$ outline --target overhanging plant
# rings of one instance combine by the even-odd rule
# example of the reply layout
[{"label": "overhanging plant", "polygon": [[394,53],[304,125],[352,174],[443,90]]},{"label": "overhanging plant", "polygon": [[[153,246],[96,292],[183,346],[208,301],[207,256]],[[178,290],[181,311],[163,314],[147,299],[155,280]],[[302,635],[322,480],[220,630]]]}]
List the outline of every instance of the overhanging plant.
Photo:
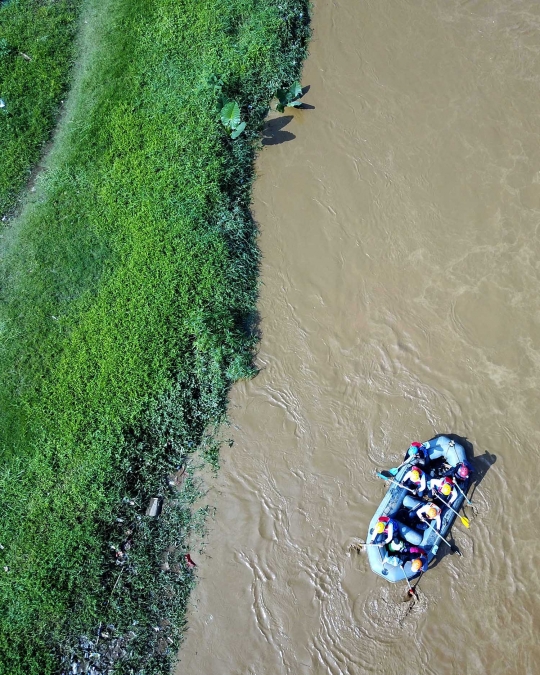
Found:
[{"label": "overhanging plant", "polygon": [[302,88],[299,82],[295,81],[289,89],[278,89],[276,93],[276,97],[279,101],[275,109],[279,112],[284,112],[285,107],[298,107],[302,104],[301,97],[303,96],[302,92]]}]

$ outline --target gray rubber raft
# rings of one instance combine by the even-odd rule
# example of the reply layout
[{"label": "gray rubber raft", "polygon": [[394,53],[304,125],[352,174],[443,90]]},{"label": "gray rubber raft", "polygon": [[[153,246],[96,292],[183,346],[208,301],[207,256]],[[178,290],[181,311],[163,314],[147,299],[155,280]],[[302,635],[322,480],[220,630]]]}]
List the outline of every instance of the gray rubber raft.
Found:
[{"label": "gray rubber raft", "polygon": [[[369,525],[367,542],[372,540],[376,523],[381,516],[388,516],[393,518],[398,524],[399,533],[403,539],[416,546],[422,547],[428,555],[428,564],[434,559],[440,546],[447,546],[437,535],[432,528],[422,531],[409,527],[395,516],[402,507],[410,508],[425,503],[412,497],[409,491],[391,482],[386,494],[374,515]],[[406,562],[403,568],[399,566],[383,563],[383,549],[371,545],[367,550],[370,567],[376,574],[393,583],[406,579],[412,579],[420,574],[411,570],[411,562]],[[439,436],[423,443],[428,452],[430,462],[442,458],[446,463],[453,467],[467,459],[464,447],[445,436]],[[446,538],[456,516],[450,509],[443,507],[439,504],[443,508],[440,534]],[[413,459],[408,465],[403,466],[392,479],[399,483],[414,463]],[[465,498],[458,490],[458,497],[452,505],[458,513]],[[466,494],[470,481],[470,477],[465,481],[460,481],[460,487]]]}]

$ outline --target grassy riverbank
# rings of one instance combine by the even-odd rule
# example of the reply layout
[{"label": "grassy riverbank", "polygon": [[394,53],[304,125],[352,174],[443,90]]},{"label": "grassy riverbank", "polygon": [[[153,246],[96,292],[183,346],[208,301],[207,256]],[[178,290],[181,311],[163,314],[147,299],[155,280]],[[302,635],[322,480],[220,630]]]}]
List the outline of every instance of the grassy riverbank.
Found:
[{"label": "grassy riverbank", "polygon": [[[188,554],[193,531],[201,527],[202,513],[190,510],[198,491],[189,472],[171,487],[168,478],[198,450],[215,462],[217,446],[210,433],[224,420],[227,393],[232,381],[252,374],[251,362],[256,340],[250,328],[257,294],[258,250],[249,208],[255,147],[269,100],[277,89],[298,78],[308,36],[306,3],[302,0],[235,0],[225,5],[214,0],[86,0],[78,70],[62,127],[32,203],[3,236],[0,287],[0,446],[4,459],[0,490],[3,517],[0,523],[0,673],[49,674],[85,657],[104,670],[113,662],[118,673],[167,673],[180,641],[185,604],[194,578]],[[246,131],[233,141],[218,118],[224,99],[238,102]],[[151,497],[165,497],[164,513],[157,519],[144,514]]]},{"label": "grassy riverbank", "polygon": [[39,157],[57,118],[61,100],[67,89],[69,73],[73,58],[73,46],[80,0],[11,0],[0,5],[0,146],[2,150],[0,173],[0,218],[14,207],[15,201]]}]

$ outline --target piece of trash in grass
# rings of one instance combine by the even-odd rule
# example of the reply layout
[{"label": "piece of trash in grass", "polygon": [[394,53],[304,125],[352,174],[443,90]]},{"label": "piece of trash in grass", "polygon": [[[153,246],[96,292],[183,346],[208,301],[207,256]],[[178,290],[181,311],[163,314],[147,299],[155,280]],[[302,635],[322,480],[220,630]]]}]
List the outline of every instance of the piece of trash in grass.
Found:
[{"label": "piece of trash in grass", "polygon": [[192,559],[189,553],[184,556],[187,566],[192,569],[193,568],[194,568],[197,566],[195,562]]},{"label": "piece of trash in grass", "polygon": [[163,502],[162,498],[158,497],[159,498],[152,498],[146,511],[146,515],[152,517],[157,517],[161,513],[162,507],[162,502]]}]

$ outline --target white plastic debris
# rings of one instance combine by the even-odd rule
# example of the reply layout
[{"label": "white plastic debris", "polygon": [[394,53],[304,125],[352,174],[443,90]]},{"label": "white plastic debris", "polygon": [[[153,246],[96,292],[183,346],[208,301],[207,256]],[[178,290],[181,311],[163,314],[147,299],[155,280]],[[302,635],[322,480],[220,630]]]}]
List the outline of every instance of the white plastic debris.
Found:
[{"label": "white plastic debris", "polygon": [[148,507],[146,511],[146,516],[157,517],[161,512],[162,502],[162,498],[152,498]]}]

